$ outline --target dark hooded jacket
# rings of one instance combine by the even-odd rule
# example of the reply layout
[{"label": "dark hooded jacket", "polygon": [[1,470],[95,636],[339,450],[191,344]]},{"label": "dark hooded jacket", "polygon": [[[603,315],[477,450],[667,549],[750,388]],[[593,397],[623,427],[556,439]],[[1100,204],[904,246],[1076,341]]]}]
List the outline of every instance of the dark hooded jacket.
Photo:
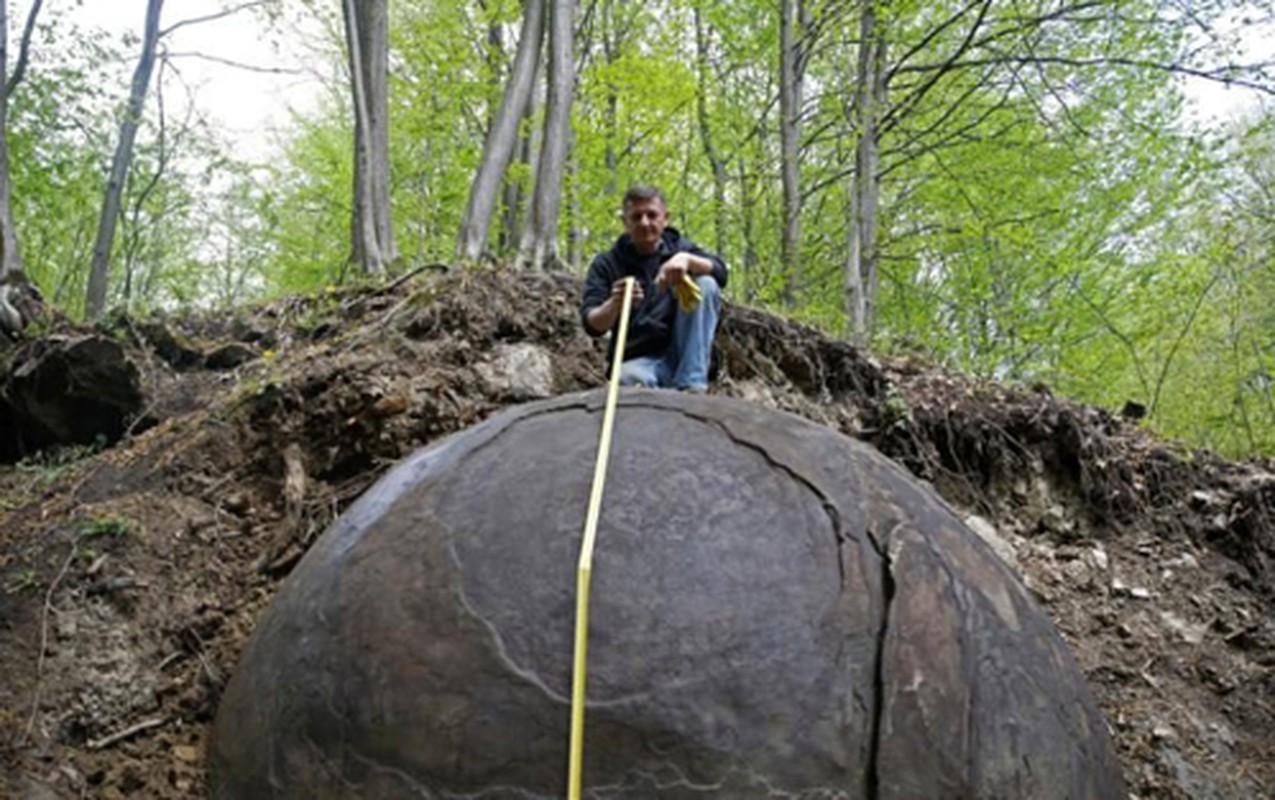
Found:
[{"label": "dark hooded jacket", "polygon": [[[676,310],[676,301],[672,292],[666,291],[656,296],[655,279],[663,263],[677,253],[686,252],[708,259],[713,263],[711,275],[722,289],[727,285],[727,268],[720,256],[707,252],[672,227],[665,227],[656,253],[646,256],[637,253],[629,234],[622,235],[611,249],[597,256],[591,264],[585,282],[580,311],[583,326],[589,334],[596,337],[607,333],[591,329],[586,318],[589,312],[606,301],[611,294],[613,282],[632,275],[641,287],[645,298],[642,304],[632,312],[624,356],[624,360],[663,353],[670,343]],[[608,370],[613,359],[615,342],[614,337],[608,350]]]}]

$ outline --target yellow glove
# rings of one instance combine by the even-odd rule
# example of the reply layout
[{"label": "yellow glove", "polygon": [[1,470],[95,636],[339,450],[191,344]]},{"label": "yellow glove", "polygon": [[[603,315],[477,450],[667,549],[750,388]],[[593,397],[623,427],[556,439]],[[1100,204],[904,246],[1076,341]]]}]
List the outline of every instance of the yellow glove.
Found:
[{"label": "yellow glove", "polygon": [[697,309],[702,299],[702,292],[690,275],[686,274],[680,282],[673,286],[673,290],[677,298],[682,313],[690,313]]}]

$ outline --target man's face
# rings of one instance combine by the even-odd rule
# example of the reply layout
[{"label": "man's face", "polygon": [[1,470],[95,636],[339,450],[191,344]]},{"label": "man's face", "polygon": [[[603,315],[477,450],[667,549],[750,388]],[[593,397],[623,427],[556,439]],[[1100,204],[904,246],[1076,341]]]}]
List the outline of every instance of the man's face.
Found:
[{"label": "man's face", "polygon": [[667,223],[667,211],[663,202],[658,199],[632,201],[623,208],[624,226],[638,252],[645,255],[655,252]]}]

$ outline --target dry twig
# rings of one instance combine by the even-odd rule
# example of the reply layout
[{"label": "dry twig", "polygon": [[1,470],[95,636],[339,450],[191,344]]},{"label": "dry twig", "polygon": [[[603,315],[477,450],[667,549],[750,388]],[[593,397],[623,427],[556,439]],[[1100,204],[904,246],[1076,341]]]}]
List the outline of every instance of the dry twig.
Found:
[{"label": "dry twig", "polygon": [[161,726],[168,722],[167,717],[157,717],[142,721],[122,730],[99,739],[87,741],[86,746],[89,750],[100,750],[143,731]]}]

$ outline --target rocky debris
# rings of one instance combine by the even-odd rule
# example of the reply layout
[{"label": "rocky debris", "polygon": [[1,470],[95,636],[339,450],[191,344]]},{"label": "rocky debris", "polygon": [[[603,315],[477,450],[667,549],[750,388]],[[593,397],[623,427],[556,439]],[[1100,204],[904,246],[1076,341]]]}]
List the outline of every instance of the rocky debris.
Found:
[{"label": "rocky debris", "polygon": [[175,369],[189,369],[200,365],[204,357],[204,353],[183,334],[159,320],[147,320],[136,323],[135,328],[143,343],[150,346],[163,360]]},{"label": "rocky debris", "polygon": [[237,342],[230,342],[219,346],[210,351],[204,358],[204,364],[208,369],[217,370],[227,370],[236,368],[260,357],[257,351],[250,346]]},{"label": "rocky debris", "polygon": [[[599,531],[590,614],[589,739],[584,783],[617,798],[664,796],[662,774],[696,784],[696,796],[745,799],[790,796],[1126,798],[1118,764],[1083,677],[1049,622],[1006,568],[927,490],[865,445],[808,422],[737,401],[631,389],[622,394],[604,527]],[[224,695],[210,745],[212,797],[379,798],[409,793],[557,797],[564,793],[571,684],[575,566],[581,539],[578,501],[589,493],[604,390],[520,406],[415,454],[391,471],[315,544],[262,619]]]},{"label": "rocky debris", "polygon": [[0,443],[0,461],[11,462],[28,454],[55,444],[112,444],[120,439],[143,407],[138,368],[117,341],[97,335],[75,335],[32,340],[20,346],[13,355],[1,390],[8,429]]}]

